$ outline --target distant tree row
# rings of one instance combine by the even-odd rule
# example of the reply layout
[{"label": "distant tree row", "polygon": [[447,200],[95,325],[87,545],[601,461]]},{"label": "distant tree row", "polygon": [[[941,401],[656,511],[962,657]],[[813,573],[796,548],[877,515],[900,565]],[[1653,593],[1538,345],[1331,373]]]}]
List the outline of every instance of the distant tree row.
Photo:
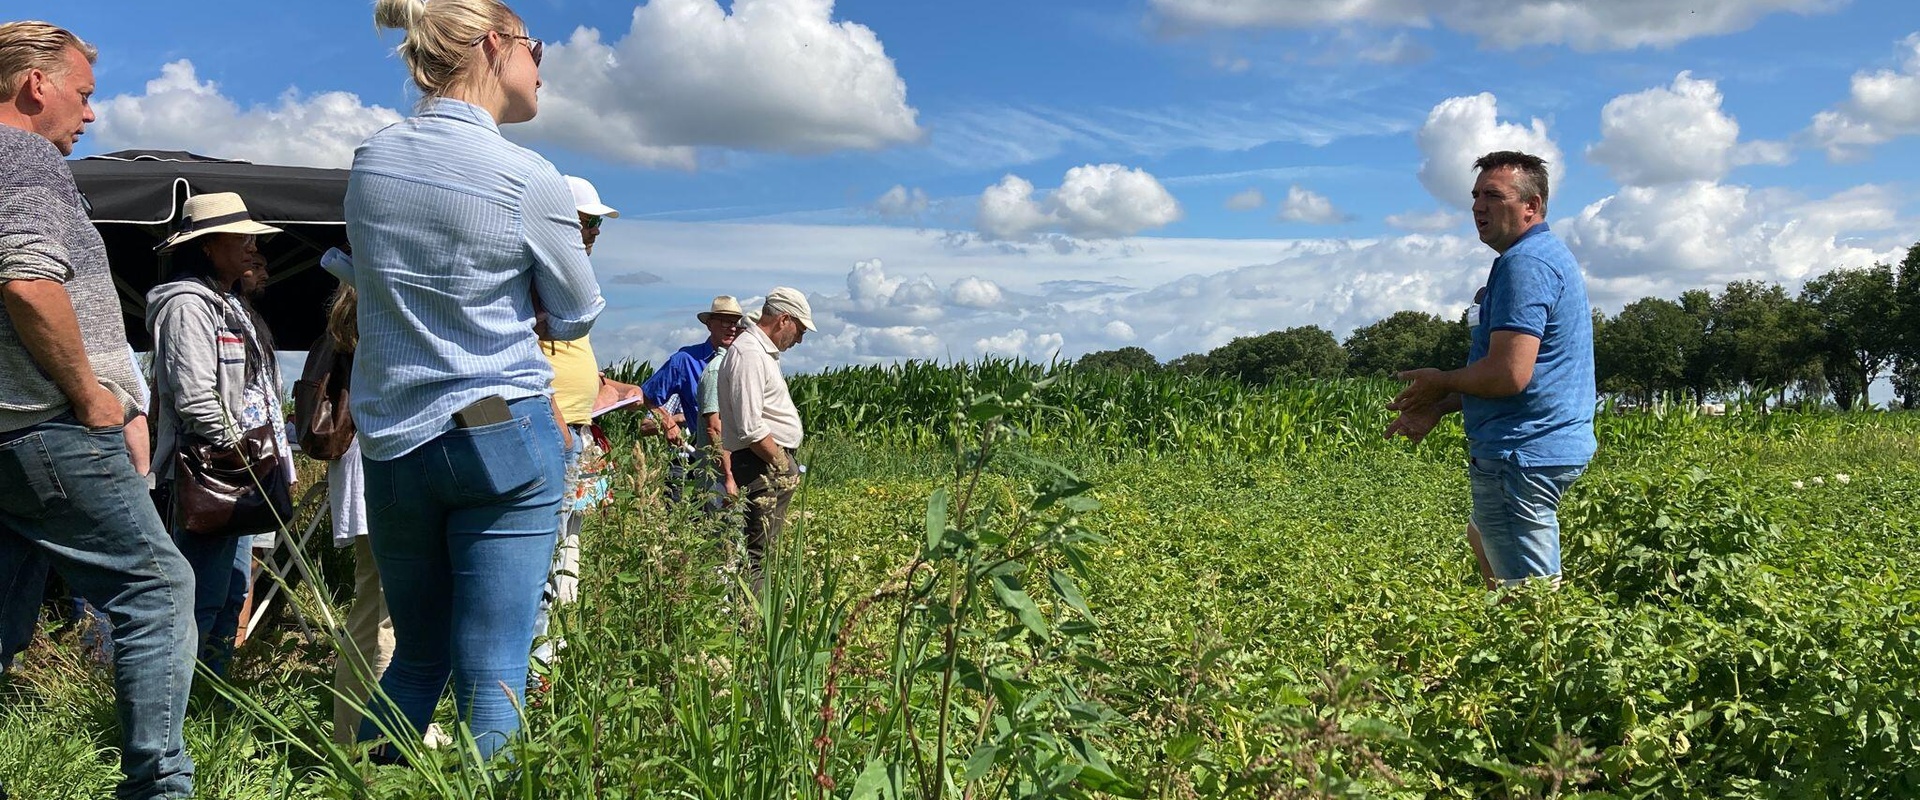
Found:
[{"label": "distant tree row", "polygon": [[[1869,385],[1888,376],[1902,408],[1920,408],[1920,244],[1915,244],[1899,264],[1835,270],[1809,280],[1796,297],[1779,284],[1751,281],[1730,282],[1722,291],[1689,290],[1675,300],[1648,297],[1629,304],[1611,318],[1594,310],[1596,372],[1600,390],[1626,402],[1648,403],[1665,397],[1683,397],[1695,402],[1736,396],[1785,403],[1791,398],[1831,401],[1845,411],[1863,404]],[[1236,339],[1205,354],[1188,354],[1162,365],[1146,349],[1130,347],[1087,354],[1076,363],[1077,368],[1128,371],[1166,370],[1234,376],[1255,386],[1285,379],[1387,376],[1415,366],[1455,368],[1465,364],[1469,335],[1463,318],[1452,321],[1424,312],[1402,311],[1353,332],[1343,343],[1323,327],[1305,326]]]}]

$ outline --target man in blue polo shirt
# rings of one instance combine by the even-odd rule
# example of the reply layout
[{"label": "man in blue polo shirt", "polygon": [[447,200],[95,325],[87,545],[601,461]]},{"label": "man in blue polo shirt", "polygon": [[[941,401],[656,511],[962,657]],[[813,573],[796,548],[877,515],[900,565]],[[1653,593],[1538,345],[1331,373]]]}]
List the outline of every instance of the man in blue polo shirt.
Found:
[{"label": "man in blue polo shirt", "polygon": [[[658,417],[663,435],[677,454],[686,452],[686,438],[676,418],[676,414],[698,433],[700,443],[704,444],[707,429],[701,419],[700,389],[702,377],[716,357],[722,356],[738,335],[743,312],[737,300],[731,296],[723,295],[714,298],[711,308],[696,315],[709,334],[707,340],[678,349],[641,387],[649,413]],[[677,502],[683,500],[692,465],[678,454],[670,469],[667,490],[668,497]],[[702,504],[710,498],[697,498]],[[712,481],[702,481],[703,487]]]},{"label": "man in blue polo shirt", "polygon": [[1564,491],[1579,477],[1597,449],[1593,423],[1596,396],[1591,319],[1583,275],[1573,256],[1545,223],[1549,185],[1544,159],[1523,153],[1502,150],[1482,157],[1473,164],[1480,172],[1473,190],[1473,215],[1481,240],[1499,254],[1467,315],[1472,337],[1468,367],[1451,371],[1423,368],[1397,374],[1408,385],[1387,407],[1400,413],[1386,432],[1418,442],[1449,412],[1463,411],[1468,438],[1473,509],[1468,535],[1489,588],[1511,586],[1538,577],[1558,585],[1561,571],[1557,506]]}]

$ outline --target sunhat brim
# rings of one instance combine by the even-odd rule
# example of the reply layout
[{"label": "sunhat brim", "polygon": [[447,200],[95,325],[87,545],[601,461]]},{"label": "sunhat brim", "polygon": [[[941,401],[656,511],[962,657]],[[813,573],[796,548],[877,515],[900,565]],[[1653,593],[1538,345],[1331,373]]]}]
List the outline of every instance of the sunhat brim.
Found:
[{"label": "sunhat brim", "polygon": [[282,232],[280,229],[247,219],[242,219],[221,224],[177,233],[167,239],[156,249],[161,252],[167,252],[187,242],[208,234],[219,233],[233,233],[265,237]]}]

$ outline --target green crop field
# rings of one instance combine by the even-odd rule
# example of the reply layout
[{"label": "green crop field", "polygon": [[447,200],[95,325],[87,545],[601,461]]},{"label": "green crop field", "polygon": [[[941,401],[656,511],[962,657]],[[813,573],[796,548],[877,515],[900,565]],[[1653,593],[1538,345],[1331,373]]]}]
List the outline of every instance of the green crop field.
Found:
[{"label": "green crop field", "polygon": [[[375,767],[327,744],[332,647],[289,625],[242,648],[233,686],[203,693],[186,729],[202,797],[802,798],[1197,797],[1411,797],[1888,798],[1920,796],[1920,454],[1920,415],[1885,413],[1604,413],[1601,456],[1564,501],[1566,588],[1499,595],[1482,590],[1462,532],[1468,505],[1461,430],[1452,422],[1418,447],[1382,440],[1388,382],[1285,384],[1258,389],[1211,377],[1049,370],[1019,363],[844,369],[794,381],[811,433],[795,521],[757,600],[728,568],[718,524],[667,509],[658,501],[657,446],[617,432],[623,466],[615,503],[586,526],[581,600],[558,620],[568,643],[511,756],[481,766],[458,745],[416,752],[410,767]],[[15,798],[101,798],[118,776],[110,685],[64,633],[40,640],[0,698],[0,775]],[[351,567],[322,544],[311,553],[335,585]]]}]

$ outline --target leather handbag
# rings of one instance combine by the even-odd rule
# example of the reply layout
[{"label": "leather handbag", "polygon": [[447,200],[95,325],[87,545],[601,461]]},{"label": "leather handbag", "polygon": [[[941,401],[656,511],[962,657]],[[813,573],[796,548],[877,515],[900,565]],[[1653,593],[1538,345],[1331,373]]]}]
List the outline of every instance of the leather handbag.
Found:
[{"label": "leather handbag", "polygon": [[353,357],[351,352],[339,353],[331,335],[321,335],[310,351],[302,376],[294,385],[294,426],[299,447],[308,457],[323,461],[333,461],[342,457],[354,441],[355,428],[348,409],[350,396],[349,387]]},{"label": "leather handbag", "polygon": [[293,510],[290,490],[271,423],[245,432],[234,449],[224,451],[196,435],[187,434],[174,457],[172,511],[180,530],[199,537],[233,537],[275,531],[292,522]]}]

